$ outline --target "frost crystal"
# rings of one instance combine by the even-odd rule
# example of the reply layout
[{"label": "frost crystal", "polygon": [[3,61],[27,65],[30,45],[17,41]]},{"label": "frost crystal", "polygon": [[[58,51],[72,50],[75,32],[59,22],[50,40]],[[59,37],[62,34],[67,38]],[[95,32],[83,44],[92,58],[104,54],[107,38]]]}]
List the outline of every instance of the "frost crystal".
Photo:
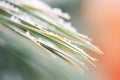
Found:
[{"label": "frost crystal", "polygon": [[0,8],[7,9],[5,10],[10,10],[17,13],[20,11],[18,10],[20,9],[16,8],[8,3],[7,3],[4,1],[0,1]]},{"label": "frost crystal", "polygon": [[53,11],[55,14],[61,17],[68,19],[70,19],[70,15],[67,13],[63,13],[61,9],[57,8],[54,8]]},{"label": "frost crystal", "polygon": [[15,22],[18,23],[20,23],[20,20],[14,16],[13,15],[10,19]]},{"label": "frost crystal", "polygon": [[21,15],[17,17],[19,17],[19,18],[33,25],[36,24],[32,21],[34,20],[30,20],[32,19],[28,16],[24,15]]},{"label": "frost crystal", "polygon": [[66,19],[70,19],[70,17],[68,13],[64,13],[60,10],[62,9],[56,8],[52,9],[52,8],[40,0],[23,0],[25,1],[19,0],[6,0],[9,1],[18,5],[28,7],[39,10],[43,12],[53,14],[57,16],[59,16]]}]

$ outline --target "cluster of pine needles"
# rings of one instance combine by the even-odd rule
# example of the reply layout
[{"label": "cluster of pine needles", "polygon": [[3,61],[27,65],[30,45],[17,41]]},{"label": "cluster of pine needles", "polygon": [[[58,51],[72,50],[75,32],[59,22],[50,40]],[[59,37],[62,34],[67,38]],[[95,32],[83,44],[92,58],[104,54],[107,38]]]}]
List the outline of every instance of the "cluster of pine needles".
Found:
[{"label": "cluster of pine needles", "polygon": [[[18,53],[14,54],[18,56],[18,57],[22,55],[26,55],[28,56],[20,57],[24,60],[32,65],[32,64],[39,63],[38,65],[44,65],[42,66],[43,68],[42,69],[48,72],[50,76],[49,70],[51,70],[50,69],[54,71],[55,70],[57,71],[58,68],[58,74],[62,69],[64,70],[60,72],[65,72],[64,68],[75,68],[76,72],[78,71],[82,72],[86,69],[88,69],[87,65],[91,64],[91,65],[95,66],[94,61],[95,63],[96,59],[92,57],[82,49],[82,47],[87,48],[97,53],[102,54],[102,52],[95,46],[91,43],[92,40],[86,36],[79,33],[78,33],[76,29],[74,29],[70,22],[69,23],[70,18],[69,14],[61,11],[60,9],[56,8],[52,8],[46,4],[39,0],[2,0],[4,1],[0,1],[0,34],[3,33],[10,37],[14,36],[11,34],[13,33],[20,36],[20,38],[19,40],[24,37],[25,39],[29,41],[35,45],[37,45],[41,51],[40,52],[36,52],[28,53],[26,50],[26,53],[22,54]],[[31,48],[30,44],[20,43],[22,44],[28,48]],[[45,70],[46,65],[47,67],[53,67],[48,70],[47,69]],[[15,44],[19,47],[18,43],[13,43]],[[5,29],[9,31],[7,31],[5,33]],[[34,49],[35,51],[36,47],[33,47]],[[50,74],[54,74],[55,76],[55,72]],[[44,61],[44,63],[40,62],[43,61]],[[67,72],[67,74],[69,73],[71,72]],[[68,80],[72,80],[71,78]],[[37,68],[40,69],[41,67]],[[30,56],[32,57],[27,57]],[[43,56],[44,54],[44,58]]]}]

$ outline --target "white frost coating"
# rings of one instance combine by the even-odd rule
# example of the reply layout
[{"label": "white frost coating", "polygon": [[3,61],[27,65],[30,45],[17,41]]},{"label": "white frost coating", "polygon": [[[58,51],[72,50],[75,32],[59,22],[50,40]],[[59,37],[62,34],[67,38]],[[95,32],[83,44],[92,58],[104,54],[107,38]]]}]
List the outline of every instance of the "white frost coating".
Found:
[{"label": "white frost coating", "polygon": [[59,19],[56,21],[60,24],[64,24],[65,21],[63,19]]},{"label": "white frost coating", "polygon": [[47,28],[37,23],[35,23],[34,18],[33,20],[30,16],[24,15],[18,15],[17,17],[30,24],[35,26],[37,28],[42,30],[47,29]]},{"label": "white frost coating", "polygon": [[14,7],[15,6],[8,4],[10,3],[6,3],[5,1],[0,1],[0,8],[2,8],[13,11],[17,13],[19,12],[19,9]]},{"label": "white frost coating", "polygon": [[[55,25],[58,25],[55,23],[57,22],[47,16],[41,13],[36,12],[33,14],[35,14],[39,16],[49,22]],[[51,28],[52,28],[52,27],[51,26]]]},{"label": "white frost coating", "polygon": [[64,18],[69,19],[71,18],[69,14],[67,13],[63,13],[61,9],[57,8],[54,8],[53,11],[55,14],[59,16]]},{"label": "white frost coating", "polygon": [[[35,12],[35,14],[43,18],[44,19],[45,19],[51,23],[60,27],[62,27],[72,32],[78,33],[76,32],[78,31],[74,28],[72,26],[70,22],[66,22],[62,19],[57,20],[57,22],[54,20],[43,14]],[[49,27],[50,29],[54,27]]]},{"label": "white frost coating", "polygon": [[[62,10],[58,8],[56,8],[52,9],[51,7],[39,0],[23,0],[25,1],[21,0],[7,0],[18,5],[28,5],[35,8],[41,8],[45,11],[48,11],[53,10],[54,13],[57,14],[61,15],[65,17],[70,18],[70,16],[66,13],[62,13]],[[72,27],[70,22],[65,23],[63,19],[59,19],[58,22],[58,23],[62,25],[68,30],[72,31],[73,32],[77,32],[75,28]],[[20,18],[27,21],[28,22],[32,24],[34,24],[34,23],[30,18],[30,17],[25,16],[21,16]],[[39,15],[48,20],[52,23],[56,23],[50,19],[49,18],[44,16],[41,14],[39,14]],[[6,3],[2,1],[1,1],[3,5],[6,5]],[[7,4],[8,6],[8,7],[12,5]],[[17,8],[14,9],[19,10]]]},{"label": "white frost coating", "polygon": [[9,19],[17,23],[20,23],[20,20],[14,16],[10,16],[12,17]]},{"label": "white frost coating", "polygon": [[23,15],[19,15],[18,17],[23,20],[33,25],[35,24],[31,19],[29,16]]},{"label": "white frost coating", "polygon": [[63,24],[65,25],[64,26],[66,29],[76,33],[78,31],[76,29],[72,27],[71,22],[67,22]]},{"label": "white frost coating", "polygon": [[39,9],[39,8],[45,11],[48,10],[48,11],[51,10],[51,7],[39,0],[6,0],[12,3],[14,3],[21,6],[28,6],[34,8]]},{"label": "white frost coating", "polygon": [[51,7],[40,0],[6,0],[9,1],[18,5],[23,6],[31,7],[32,8],[37,9],[46,13],[50,13],[51,15],[51,13],[57,15],[55,16],[59,16],[66,19],[70,19],[70,17],[68,13],[64,13],[60,10],[62,9],[56,8],[52,9]]},{"label": "white frost coating", "polygon": [[[49,11],[53,10],[54,13],[58,15],[63,16],[67,18],[71,18],[70,17],[67,13],[62,13],[61,9],[57,8],[52,9],[52,8],[41,1],[37,0],[24,0],[26,1],[18,0],[7,0],[18,5],[25,5],[30,6],[36,8],[41,8],[45,11]],[[71,23],[67,22],[69,23],[65,23],[63,19],[59,19],[58,22],[59,23],[63,25],[64,25],[65,28],[73,32],[77,32],[76,29],[74,29],[71,25]],[[27,21],[28,22],[32,24],[34,24],[34,23],[30,18],[25,16],[21,16],[20,18]],[[40,14],[38,15],[46,19],[52,23],[55,23],[55,21],[54,21],[48,17],[47,17],[44,15]],[[36,14],[37,14],[37,13],[36,12]]]},{"label": "white frost coating", "polygon": [[71,22],[66,22],[62,19],[60,19],[56,22],[59,24],[65,28],[65,29],[75,33],[77,33],[77,30],[72,26]]}]

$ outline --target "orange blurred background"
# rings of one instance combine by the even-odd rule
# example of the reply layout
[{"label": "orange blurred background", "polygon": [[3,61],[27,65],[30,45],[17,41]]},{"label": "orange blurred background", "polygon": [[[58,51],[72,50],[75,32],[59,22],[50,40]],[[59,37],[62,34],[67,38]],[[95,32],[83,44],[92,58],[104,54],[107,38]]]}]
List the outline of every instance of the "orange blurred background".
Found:
[{"label": "orange blurred background", "polygon": [[[83,8],[83,16],[84,16],[86,21],[85,21],[88,27],[90,32],[92,35],[91,37],[93,38],[96,45],[100,47],[100,49],[104,52],[104,56],[101,57],[98,62],[99,62],[97,66],[98,66],[98,70],[107,77],[107,80],[120,80],[120,0],[87,0]],[[102,78],[98,80],[103,80]]]}]

